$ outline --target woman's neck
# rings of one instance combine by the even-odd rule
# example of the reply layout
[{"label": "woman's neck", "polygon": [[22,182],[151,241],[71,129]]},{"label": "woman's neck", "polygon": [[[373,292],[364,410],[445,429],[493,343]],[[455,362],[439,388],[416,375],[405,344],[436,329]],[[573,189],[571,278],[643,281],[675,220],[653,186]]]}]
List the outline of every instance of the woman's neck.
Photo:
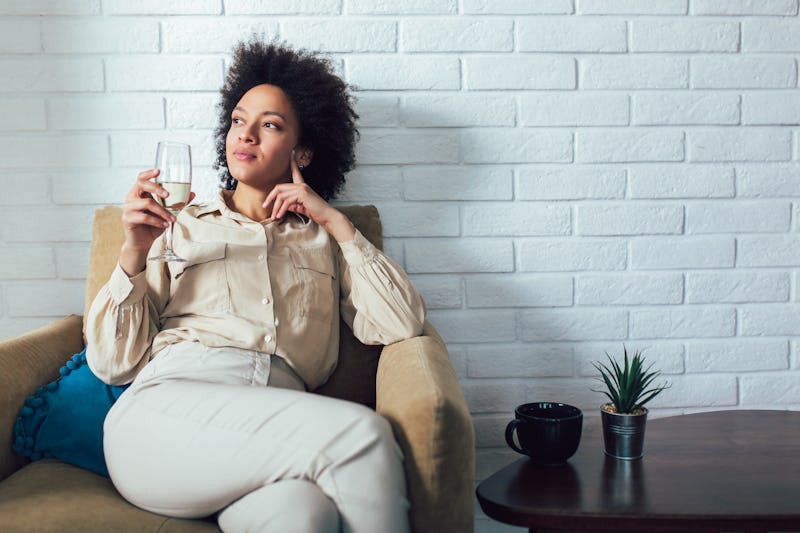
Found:
[{"label": "woman's neck", "polygon": [[252,220],[259,222],[269,218],[271,212],[264,208],[262,205],[270,191],[266,190],[256,189],[239,182],[233,193],[225,197],[228,207],[232,210]]}]

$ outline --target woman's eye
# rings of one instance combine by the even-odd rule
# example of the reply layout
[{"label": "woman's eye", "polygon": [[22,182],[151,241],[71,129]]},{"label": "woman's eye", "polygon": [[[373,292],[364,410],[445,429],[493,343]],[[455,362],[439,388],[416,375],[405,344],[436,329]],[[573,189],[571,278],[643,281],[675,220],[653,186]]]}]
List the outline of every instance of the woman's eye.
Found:
[{"label": "woman's eye", "polygon": [[238,118],[233,118],[232,121],[232,123],[238,125],[243,123],[242,119]]},{"label": "woman's eye", "polygon": [[278,125],[270,122],[267,122],[262,125],[266,128],[270,129],[280,129]]}]

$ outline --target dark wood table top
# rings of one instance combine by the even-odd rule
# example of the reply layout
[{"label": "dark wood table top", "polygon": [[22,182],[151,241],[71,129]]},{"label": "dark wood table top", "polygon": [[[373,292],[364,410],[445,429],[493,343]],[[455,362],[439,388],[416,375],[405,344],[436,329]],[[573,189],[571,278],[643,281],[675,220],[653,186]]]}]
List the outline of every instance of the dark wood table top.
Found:
[{"label": "dark wood table top", "polygon": [[591,529],[595,531],[701,532],[716,531],[800,531],[800,412],[782,411],[720,411],[648,420],[645,441],[644,459],[636,461],[615,460],[604,455],[601,430],[584,433],[577,453],[563,466],[540,466],[523,457],[479,484],[477,494],[480,505],[488,516],[503,522],[536,529]]}]

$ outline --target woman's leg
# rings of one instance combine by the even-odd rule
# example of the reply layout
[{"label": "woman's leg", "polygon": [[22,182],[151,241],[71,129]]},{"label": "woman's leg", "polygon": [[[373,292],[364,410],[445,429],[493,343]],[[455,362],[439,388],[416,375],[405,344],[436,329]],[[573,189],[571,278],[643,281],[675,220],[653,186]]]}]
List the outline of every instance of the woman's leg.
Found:
[{"label": "woman's leg", "polygon": [[[143,508],[171,516],[194,517],[207,516],[264,487],[285,480],[313,481],[336,505],[344,532],[408,532],[407,503],[401,455],[387,421],[369,409],[357,404],[306,393],[269,387],[256,387],[185,381],[169,381],[137,389],[133,386],[116,404],[106,420],[104,448],[111,477],[123,496]],[[277,503],[266,514],[288,513],[292,516],[306,512],[303,501],[289,507]],[[235,505],[228,514],[232,523],[239,523]],[[254,512],[258,506],[242,505],[243,514]]]}]

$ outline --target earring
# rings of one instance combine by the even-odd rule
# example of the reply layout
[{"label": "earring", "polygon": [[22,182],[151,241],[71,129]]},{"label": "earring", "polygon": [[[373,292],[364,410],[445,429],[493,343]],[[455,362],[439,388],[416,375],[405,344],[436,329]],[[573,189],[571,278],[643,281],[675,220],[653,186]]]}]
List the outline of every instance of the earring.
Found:
[{"label": "earring", "polygon": [[298,163],[298,167],[301,171],[302,170],[305,168],[305,165],[301,163],[299,165]]}]

